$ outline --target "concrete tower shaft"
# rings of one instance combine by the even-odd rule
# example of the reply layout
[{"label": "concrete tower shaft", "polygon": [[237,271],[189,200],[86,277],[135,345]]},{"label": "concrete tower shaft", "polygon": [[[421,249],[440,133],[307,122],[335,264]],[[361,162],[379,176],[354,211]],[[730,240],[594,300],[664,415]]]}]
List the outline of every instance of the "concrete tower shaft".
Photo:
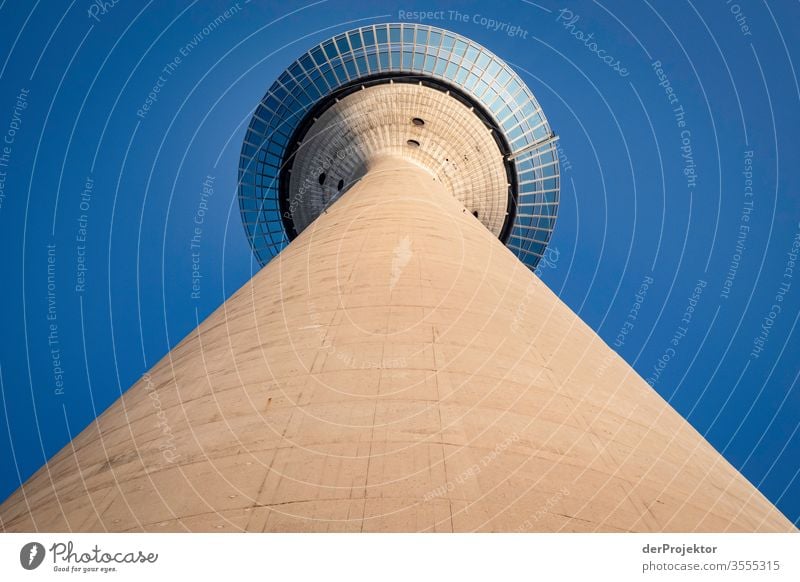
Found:
[{"label": "concrete tower shaft", "polygon": [[793,531],[792,525],[430,174],[413,163],[394,157],[374,159],[361,180],[58,455],[0,508],[4,530],[287,531]]}]

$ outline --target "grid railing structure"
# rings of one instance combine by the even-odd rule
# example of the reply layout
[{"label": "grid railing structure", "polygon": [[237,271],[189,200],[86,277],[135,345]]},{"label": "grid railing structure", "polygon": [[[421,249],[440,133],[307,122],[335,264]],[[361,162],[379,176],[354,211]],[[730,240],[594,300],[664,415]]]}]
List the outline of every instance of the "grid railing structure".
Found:
[{"label": "grid railing structure", "polygon": [[401,74],[432,78],[449,85],[480,105],[491,117],[508,145],[508,160],[512,163],[516,177],[514,220],[506,244],[529,268],[535,269],[551,236],[557,214],[560,184],[558,156],[555,145],[556,138],[533,94],[509,65],[480,45],[458,34],[426,25],[403,23],[370,25],[340,34],[314,47],[289,66],[277,79],[256,108],[244,141],[239,164],[239,204],[245,229],[256,259],[264,266],[287,245],[290,239],[281,216],[279,178],[295,131],[314,106],[340,89],[362,80]]}]

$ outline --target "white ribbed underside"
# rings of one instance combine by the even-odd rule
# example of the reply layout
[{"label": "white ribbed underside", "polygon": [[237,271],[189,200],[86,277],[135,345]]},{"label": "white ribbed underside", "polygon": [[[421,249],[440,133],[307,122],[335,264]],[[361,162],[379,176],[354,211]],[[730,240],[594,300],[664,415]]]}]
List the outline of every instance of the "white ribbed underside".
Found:
[{"label": "white ribbed underside", "polygon": [[[422,166],[471,212],[495,235],[499,235],[505,220],[509,187],[502,155],[490,131],[472,110],[447,93],[417,84],[391,83],[363,89],[345,97],[325,111],[309,130],[298,152],[292,170],[290,184],[290,206],[296,230],[301,233],[334,200],[351,185],[363,176],[372,161],[388,155],[401,157]],[[414,125],[413,118],[423,119],[425,125]],[[408,140],[415,140],[420,146],[409,145]],[[324,181],[320,185],[320,175],[325,173]]]}]

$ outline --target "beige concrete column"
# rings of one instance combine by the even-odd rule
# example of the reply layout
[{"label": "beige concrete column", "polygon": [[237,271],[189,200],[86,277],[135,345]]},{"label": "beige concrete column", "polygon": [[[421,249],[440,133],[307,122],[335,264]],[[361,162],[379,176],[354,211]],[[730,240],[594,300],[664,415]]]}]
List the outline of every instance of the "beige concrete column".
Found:
[{"label": "beige concrete column", "polygon": [[428,173],[402,160],[384,159],[275,259],[244,286],[0,508],[4,530],[295,531],[792,531],[792,525]]}]

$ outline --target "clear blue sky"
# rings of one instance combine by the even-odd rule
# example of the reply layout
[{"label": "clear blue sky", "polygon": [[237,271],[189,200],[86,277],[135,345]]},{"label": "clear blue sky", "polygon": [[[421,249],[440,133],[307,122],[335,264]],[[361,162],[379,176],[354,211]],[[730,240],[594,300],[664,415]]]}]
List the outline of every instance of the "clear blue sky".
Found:
[{"label": "clear blue sky", "polygon": [[[552,2],[490,1],[454,6],[422,2],[244,2],[120,2],[103,13],[89,3],[7,1],[0,4],[0,141],[0,184],[0,388],[0,500],[5,498],[252,275],[254,268],[235,203],[238,153],[251,111],[278,73],[311,44],[364,23],[400,20],[412,11],[441,11],[424,21],[476,39],[517,68],[541,103],[562,145],[562,204],[551,247],[559,252],[555,265],[542,270],[541,277],[645,378],[796,524],[800,523],[800,406],[799,367],[800,263],[791,264],[792,245],[800,233],[800,91],[798,87],[800,7],[797,3],[720,2],[571,2],[567,7]],[[202,275],[200,299],[193,299],[191,238],[205,177],[214,176],[214,192],[204,216],[199,269]],[[630,316],[641,284],[652,279],[634,319]],[[213,31],[203,28],[233,7]]]}]

